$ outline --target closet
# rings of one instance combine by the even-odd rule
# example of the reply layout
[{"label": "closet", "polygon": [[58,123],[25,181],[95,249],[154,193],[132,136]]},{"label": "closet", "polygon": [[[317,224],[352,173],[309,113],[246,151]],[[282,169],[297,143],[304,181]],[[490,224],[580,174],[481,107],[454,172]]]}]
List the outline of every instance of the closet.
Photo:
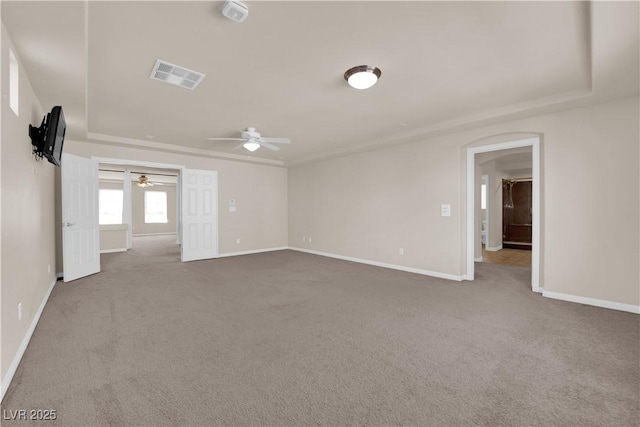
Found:
[{"label": "closet", "polygon": [[503,248],[531,249],[532,235],[532,182],[531,178],[521,178],[519,179],[503,179],[502,183],[503,191]]}]

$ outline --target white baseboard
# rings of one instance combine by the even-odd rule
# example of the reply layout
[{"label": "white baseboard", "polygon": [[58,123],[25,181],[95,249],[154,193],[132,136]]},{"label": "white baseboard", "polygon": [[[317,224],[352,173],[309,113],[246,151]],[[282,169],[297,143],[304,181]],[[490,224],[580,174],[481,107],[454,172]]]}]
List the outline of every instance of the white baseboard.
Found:
[{"label": "white baseboard", "polygon": [[415,268],[369,260],[334,254],[295,247],[290,247],[287,249],[302,252],[348,261],[371,265],[386,268],[408,272],[418,274],[440,278],[457,281],[462,281],[466,277],[463,275],[455,275],[444,273],[431,271]]},{"label": "white baseboard", "polygon": [[125,252],[128,250],[125,248],[120,248],[116,249],[112,249],[100,250],[100,254],[107,253],[114,253],[121,252]]},{"label": "white baseboard", "polygon": [[152,236],[171,235],[175,235],[178,233],[174,232],[165,232],[163,233],[152,233],[136,234],[132,234],[132,237],[137,237]]},{"label": "white baseboard", "polygon": [[610,301],[578,296],[547,291],[543,290],[542,295],[549,298],[571,302],[594,306],[604,308],[640,314],[640,306],[636,305],[627,304]]},{"label": "white baseboard", "polygon": [[503,249],[503,246],[501,245],[493,247],[485,247],[485,250],[493,252],[498,251]]},{"label": "white baseboard", "polygon": [[19,347],[17,352],[12,361],[6,374],[1,383],[0,396],[0,401],[4,398],[5,394],[9,387],[14,375],[25,352],[45,306],[54,287],[57,281],[57,276],[49,287],[25,335],[22,342]]},{"label": "white baseboard", "polygon": [[479,257],[475,257],[474,260],[476,262],[481,262],[483,261],[483,257],[481,256]]},{"label": "white baseboard", "polygon": [[290,248],[286,246],[284,247],[280,247],[261,249],[244,251],[224,253],[218,254],[217,258],[228,257],[246,255],[261,253],[268,252],[286,250]]}]

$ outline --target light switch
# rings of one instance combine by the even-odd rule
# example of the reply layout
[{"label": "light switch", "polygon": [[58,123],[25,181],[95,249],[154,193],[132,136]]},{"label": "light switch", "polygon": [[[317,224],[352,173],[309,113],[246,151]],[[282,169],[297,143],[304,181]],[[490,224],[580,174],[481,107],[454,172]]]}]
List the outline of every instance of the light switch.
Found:
[{"label": "light switch", "polygon": [[450,217],[451,215],[451,208],[450,204],[442,204],[441,207],[441,216],[444,217]]},{"label": "light switch", "polygon": [[235,206],[236,204],[236,200],[234,199],[229,199],[229,206]]}]

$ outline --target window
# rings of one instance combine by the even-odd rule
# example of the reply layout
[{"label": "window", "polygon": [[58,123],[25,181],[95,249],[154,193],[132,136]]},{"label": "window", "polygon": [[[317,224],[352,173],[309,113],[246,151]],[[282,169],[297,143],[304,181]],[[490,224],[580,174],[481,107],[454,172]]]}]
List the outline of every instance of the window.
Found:
[{"label": "window", "polygon": [[9,56],[10,60],[9,69],[9,103],[10,107],[16,115],[19,115],[19,67],[18,62],[12,50],[9,50]]},{"label": "window", "polygon": [[167,193],[159,191],[145,191],[145,223],[168,223],[167,210]]},{"label": "window", "polygon": [[486,209],[486,203],[487,197],[486,190],[487,186],[486,184],[482,184],[481,187],[481,209]]},{"label": "window", "polygon": [[109,189],[99,189],[99,224],[103,225],[110,224],[122,224],[123,208],[123,190]]}]

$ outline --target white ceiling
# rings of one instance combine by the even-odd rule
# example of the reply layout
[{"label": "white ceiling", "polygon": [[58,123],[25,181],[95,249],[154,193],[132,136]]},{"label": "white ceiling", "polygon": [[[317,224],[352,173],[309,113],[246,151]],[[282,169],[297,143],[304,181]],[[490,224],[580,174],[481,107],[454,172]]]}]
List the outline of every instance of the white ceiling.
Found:
[{"label": "white ceiling", "polygon": [[511,163],[532,163],[532,154],[533,150],[531,146],[516,148],[480,153],[476,154],[476,165],[484,165],[492,161],[494,161],[502,166]]},{"label": "white ceiling", "polygon": [[[240,25],[221,16],[222,3],[201,1],[25,2],[2,1],[2,18],[44,108],[63,104],[69,128],[68,138],[167,150],[185,150],[195,153],[293,165],[313,159],[416,139],[434,133],[638,94],[638,3],[530,2],[248,2],[250,16]],[[157,58],[207,74],[194,92],[148,79]],[[234,149],[236,142],[207,141],[206,137],[235,137],[247,126],[255,126],[264,136],[289,137],[293,142],[276,153],[262,148],[254,153]],[[346,69],[365,63],[382,69],[382,79],[371,90],[359,91],[348,87],[342,76]]]}]

